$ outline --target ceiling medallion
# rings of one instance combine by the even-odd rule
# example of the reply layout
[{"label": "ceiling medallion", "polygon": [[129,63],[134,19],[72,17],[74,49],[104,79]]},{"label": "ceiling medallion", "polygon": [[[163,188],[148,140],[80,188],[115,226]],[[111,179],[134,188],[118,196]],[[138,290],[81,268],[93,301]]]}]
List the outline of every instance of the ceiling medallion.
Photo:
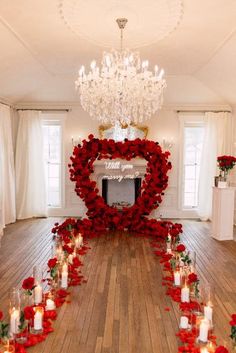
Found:
[{"label": "ceiling medallion", "polygon": [[121,124],[141,123],[149,118],[161,108],[163,101],[163,91],[166,86],[166,82],[164,78],[164,70],[155,65],[153,71],[150,70],[148,60],[141,61],[140,57],[138,52],[123,48],[123,32],[128,20],[125,18],[118,18],[116,21],[120,30],[120,49],[103,53],[101,67],[97,66],[95,60],[92,61],[90,66],[91,70],[87,73],[84,66],[80,67],[78,79],[75,83],[79,93],[81,104],[84,110],[88,112],[90,116],[97,119],[105,124],[110,123],[117,126]]},{"label": "ceiling medallion", "polygon": [[183,14],[183,0],[118,0],[59,0],[59,10],[61,17],[66,25],[78,36],[87,40],[98,46],[105,47],[112,47],[118,48],[119,42],[116,38],[116,28],[113,19],[124,17],[129,19],[129,31],[126,38],[126,45],[130,48],[139,48],[143,46],[150,45],[164,38],[174,31],[181,19]]}]

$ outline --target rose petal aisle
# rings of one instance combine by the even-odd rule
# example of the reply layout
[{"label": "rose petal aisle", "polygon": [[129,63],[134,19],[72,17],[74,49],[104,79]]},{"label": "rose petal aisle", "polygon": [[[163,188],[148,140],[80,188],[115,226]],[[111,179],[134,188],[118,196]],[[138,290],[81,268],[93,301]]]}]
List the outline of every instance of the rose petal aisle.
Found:
[{"label": "rose petal aisle", "polygon": [[[179,340],[179,352],[208,353],[206,352],[227,353],[227,349],[221,346],[217,347],[212,324],[213,303],[211,290],[205,297],[201,295],[199,279],[196,272],[196,258],[180,242],[182,224],[148,218],[151,212],[159,206],[168,185],[168,172],[171,168],[171,164],[168,160],[169,152],[163,152],[157,142],[138,139],[131,141],[117,142],[105,139],[101,140],[89,135],[88,140],[83,140],[81,145],[75,146],[70,166],[70,179],[75,182],[75,192],[86,203],[88,218],[80,219],[67,218],[62,224],[56,224],[52,230],[55,244],[52,256],[48,261],[46,270],[47,276],[40,276],[35,269],[32,276],[25,279],[22,284],[21,295],[18,290],[13,289],[10,301],[10,324],[0,311],[0,336],[2,340],[4,353],[14,352],[14,343],[16,353],[25,353],[27,348],[44,341],[53,330],[53,323],[57,318],[57,309],[66,302],[70,304],[70,287],[81,285],[86,281],[80,270],[83,265],[82,258],[89,251],[88,240],[103,235],[111,230],[121,230],[128,233],[149,238],[155,254],[159,257],[164,270],[163,285],[166,289],[166,294],[179,305],[180,319],[180,330],[176,334]],[[137,157],[147,160],[147,167],[144,179],[141,186],[140,195],[132,207],[124,207],[120,213],[115,207],[108,206],[100,195],[96,182],[89,178],[94,171],[94,160],[122,158],[128,161]],[[236,318],[234,314],[230,323],[231,327],[231,337],[236,343]]]},{"label": "rose petal aisle", "polygon": [[[166,289],[166,295],[178,304],[180,315],[179,330],[176,334],[179,340],[179,345],[178,352],[211,353],[211,352],[220,353],[228,353],[228,349],[223,346],[217,346],[216,338],[213,332],[213,325],[212,321],[213,305],[211,301],[212,295],[209,290],[205,295],[200,292],[200,282],[196,273],[195,261],[191,257],[191,253],[186,249],[185,245],[180,243],[180,238],[175,236],[169,235],[165,242],[160,243],[152,240],[151,245],[154,250],[154,254],[159,258],[163,268],[163,280],[162,284]],[[231,337],[236,345],[236,317],[234,314],[230,323],[232,328],[231,333]]]}]

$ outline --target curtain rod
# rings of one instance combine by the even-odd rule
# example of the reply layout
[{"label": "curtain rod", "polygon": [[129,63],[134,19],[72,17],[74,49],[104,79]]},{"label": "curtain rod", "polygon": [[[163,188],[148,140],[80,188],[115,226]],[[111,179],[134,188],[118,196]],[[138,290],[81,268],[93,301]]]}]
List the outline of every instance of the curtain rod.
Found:
[{"label": "curtain rod", "polygon": [[4,102],[1,102],[0,100],[0,104],[5,105],[9,107],[11,107],[11,105]]},{"label": "curtain rod", "polygon": [[198,110],[176,110],[177,113],[196,113],[201,112],[199,113],[204,112],[204,113],[209,112],[217,112],[215,113],[221,112],[221,113],[225,112],[225,113],[227,112],[232,113],[232,110],[222,110],[206,109],[204,110],[202,109]]},{"label": "curtain rod", "polygon": [[40,111],[45,112],[50,111],[54,112],[52,111],[58,112],[56,111],[60,112],[64,112],[64,111],[68,112],[71,110],[69,109],[40,109],[36,108],[38,109],[30,108],[18,108],[15,110],[20,111],[20,110],[23,111],[27,111],[31,110],[36,111]]}]

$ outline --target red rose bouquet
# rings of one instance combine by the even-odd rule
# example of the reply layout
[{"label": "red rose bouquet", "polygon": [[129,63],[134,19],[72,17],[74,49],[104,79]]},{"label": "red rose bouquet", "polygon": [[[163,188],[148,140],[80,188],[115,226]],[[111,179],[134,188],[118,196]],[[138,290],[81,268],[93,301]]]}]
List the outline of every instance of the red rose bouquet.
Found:
[{"label": "red rose bouquet", "polygon": [[236,314],[233,314],[231,317],[230,326],[231,324],[231,334],[230,336],[236,345]]},{"label": "red rose bouquet", "polygon": [[217,159],[219,169],[224,173],[224,176],[226,176],[231,169],[233,169],[236,164],[236,157],[232,156],[222,155],[224,156],[219,156]]},{"label": "red rose bouquet", "polygon": [[35,283],[35,279],[33,277],[29,277],[25,279],[24,280],[22,284],[22,288],[26,291],[26,294],[31,295],[32,295],[32,292],[35,287],[36,287]]},{"label": "red rose bouquet", "polygon": [[3,321],[3,313],[4,312],[0,311],[0,339],[4,339],[8,337],[8,328],[9,324]]},{"label": "red rose bouquet", "polygon": [[57,274],[57,267],[58,263],[57,258],[53,258],[49,259],[47,264],[48,264],[49,269],[51,278],[54,279],[56,278]]}]

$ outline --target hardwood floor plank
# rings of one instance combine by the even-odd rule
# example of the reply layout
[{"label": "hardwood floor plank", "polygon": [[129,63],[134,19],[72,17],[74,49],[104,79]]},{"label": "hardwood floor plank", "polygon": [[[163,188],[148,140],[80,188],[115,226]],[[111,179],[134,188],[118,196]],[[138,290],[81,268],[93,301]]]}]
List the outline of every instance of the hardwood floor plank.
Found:
[{"label": "hardwood floor plank", "polygon": [[[175,335],[178,329],[179,315],[178,306],[165,295],[166,288],[162,286],[162,268],[154,254],[148,239],[134,237],[122,232],[112,232],[100,238],[92,239],[89,243],[91,249],[83,260],[82,272],[88,280],[86,284],[71,289],[71,303],[65,304],[58,312],[58,318],[53,325],[55,331],[49,335],[46,341],[29,349],[29,353],[173,353],[177,352],[178,341]],[[228,323],[230,315],[236,312],[236,241],[218,242],[210,237],[210,224],[202,222],[183,221],[184,231],[182,238],[187,247],[197,252],[197,271],[203,285],[208,282],[212,283],[215,289],[214,318],[214,332],[218,338],[218,342],[229,341],[229,334],[230,328]],[[62,222],[57,217],[46,219],[34,219],[18,222],[7,227],[2,242],[0,250],[0,287],[1,307],[7,314],[9,295],[9,290],[14,286],[19,286],[24,278],[32,274],[32,269],[35,264],[44,266],[51,255],[52,238],[50,231],[56,221]],[[167,306],[171,311],[166,311]]]}]

